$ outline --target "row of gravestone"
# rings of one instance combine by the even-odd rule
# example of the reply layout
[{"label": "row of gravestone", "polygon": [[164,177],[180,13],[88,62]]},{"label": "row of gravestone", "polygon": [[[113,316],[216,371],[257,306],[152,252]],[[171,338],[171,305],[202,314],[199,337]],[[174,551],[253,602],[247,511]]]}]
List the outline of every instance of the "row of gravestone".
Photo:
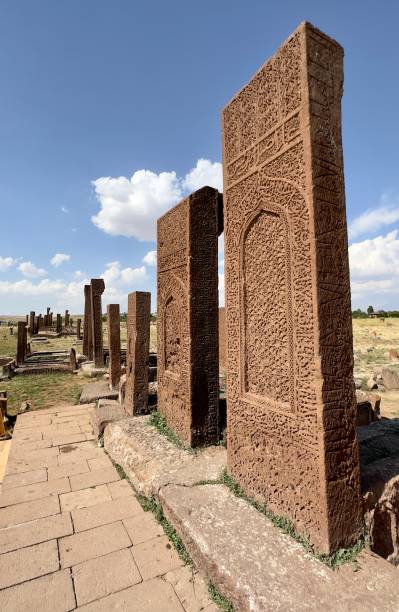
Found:
[{"label": "row of gravestone", "polygon": [[[311,540],[318,550],[328,552],[354,544],[363,531],[358,452],[355,430],[355,399],[347,237],[341,132],[341,103],[343,76],[343,51],[339,44],[305,22],[222,110],[224,195],[206,186],[185,199],[158,220],[157,321],[158,381],[158,410],[185,444],[196,447],[219,441],[218,286],[218,236],[224,227],[227,358],[227,445],[229,473],[251,497],[266,503],[271,511],[290,519],[298,532]],[[148,391],[150,293],[129,293],[127,326],[126,409],[131,414],[145,413]],[[104,289],[104,280],[94,279],[85,287],[84,352],[98,366],[103,366],[101,295]],[[119,306],[108,306],[111,384],[117,380],[120,364]]]}]

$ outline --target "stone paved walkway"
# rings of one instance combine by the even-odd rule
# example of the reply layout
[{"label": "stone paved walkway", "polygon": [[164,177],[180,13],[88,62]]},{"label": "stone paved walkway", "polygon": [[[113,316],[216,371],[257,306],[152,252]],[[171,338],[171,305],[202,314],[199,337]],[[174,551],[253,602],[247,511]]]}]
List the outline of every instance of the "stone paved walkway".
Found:
[{"label": "stone paved walkway", "polygon": [[144,512],[127,481],[121,479],[104,451],[94,443],[90,422],[90,405],[67,406],[23,414],[18,417],[0,497],[0,610],[4,612],[41,611],[62,612],[77,609],[84,611],[175,612],[216,612],[217,608],[209,599],[206,586],[200,575],[184,565],[151,513]]}]

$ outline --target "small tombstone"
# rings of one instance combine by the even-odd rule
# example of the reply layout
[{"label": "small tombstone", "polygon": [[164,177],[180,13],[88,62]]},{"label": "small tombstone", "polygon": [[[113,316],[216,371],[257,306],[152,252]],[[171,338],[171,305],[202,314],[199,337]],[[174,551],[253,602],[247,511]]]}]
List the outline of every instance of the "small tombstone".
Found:
[{"label": "small tombstone", "polygon": [[14,329],[15,328],[11,327],[9,329],[9,333],[12,337],[14,334]]},{"label": "small tombstone", "polygon": [[392,360],[397,360],[399,357],[398,351],[394,349],[390,349],[389,354],[389,359]]},{"label": "small tombstone", "polygon": [[70,351],[70,364],[71,368],[73,371],[77,369],[77,367],[76,352],[74,348],[71,348]]}]

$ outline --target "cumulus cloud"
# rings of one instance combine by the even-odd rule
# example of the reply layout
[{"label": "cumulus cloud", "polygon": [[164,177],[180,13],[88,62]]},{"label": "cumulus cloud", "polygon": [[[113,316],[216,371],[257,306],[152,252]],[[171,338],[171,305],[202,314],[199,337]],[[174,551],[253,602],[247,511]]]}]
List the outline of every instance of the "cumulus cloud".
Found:
[{"label": "cumulus cloud", "polygon": [[220,193],[223,189],[222,170],[222,164],[218,162],[213,163],[209,160],[205,159],[199,159],[195,167],[188,172],[183,181],[183,187],[188,191],[194,191],[204,186],[210,186],[216,188]]},{"label": "cumulus cloud", "polygon": [[4,271],[15,265],[17,261],[11,257],[4,257],[0,256],[0,271]]},{"label": "cumulus cloud", "polygon": [[114,261],[106,264],[106,268],[101,277],[104,279],[106,287],[114,285],[132,285],[143,281],[147,279],[147,274],[145,266],[134,268],[128,267],[122,268],[122,267],[119,261]]},{"label": "cumulus cloud", "polygon": [[63,207],[62,205],[61,210],[64,214],[68,214],[69,213],[69,209],[64,206]]},{"label": "cumulus cloud", "polygon": [[137,170],[130,179],[122,176],[117,178],[107,177],[98,178],[92,182],[97,199],[100,205],[100,211],[92,217],[92,221],[96,226],[107,234],[133,237],[139,240],[152,241],[156,239],[156,220],[190,191],[207,185],[222,189],[222,179],[221,164],[213,163],[208,160],[200,159],[194,168],[189,171],[184,177],[178,178],[175,171],[155,173],[149,170]]},{"label": "cumulus cloud", "polygon": [[391,302],[388,298],[392,297],[392,306],[394,306],[399,292],[399,231],[395,230],[383,236],[382,235],[350,245],[349,253],[352,299],[355,305],[364,305],[372,299],[381,307]]},{"label": "cumulus cloud", "polygon": [[147,253],[143,258],[143,263],[149,266],[156,266],[157,264],[157,250],[153,250],[148,252]]},{"label": "cumulus cloud", "polygon": [[38,267],[30,261],[23,261],[25,262],[21,262],[17,269],[25,276],[29,278],[33,278],[43,276],[47,275],[46,274],[46,270]]},{"label": "cumulus cloud", "polygon": [[373,233],[377,232],[384,227],[386,227],[395,223],[399,220],[399,203],[396,201],[392,202],[387,194],[383,194],[377,207],[368,210],[353,220],[349,225],[349,237],[352,239],[367,233],[373,232]]},{"label": "cumulus cloud", "polygon": [[60,253],[58,253],[54,255],[50,261],[51,265],[55,267],[59,267],[62,263],[69,261],[71,256],[66,254]]}]

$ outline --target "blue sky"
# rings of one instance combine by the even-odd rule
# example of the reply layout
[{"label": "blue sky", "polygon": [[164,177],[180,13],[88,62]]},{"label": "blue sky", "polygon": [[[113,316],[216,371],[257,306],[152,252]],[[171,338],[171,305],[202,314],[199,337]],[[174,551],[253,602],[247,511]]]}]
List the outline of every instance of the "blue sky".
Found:
[{"label": "blue sky", "polygon": [[178,0],[145,2],[130,0],[35,0],[0,0],[0,70],[2,77],[0,136],[1,231],[0,250],[0,314],[23,314],[32,308],[42,312],[48,304],[56,311],[82,309],[83,281],[104,274],[107,287],[104,303],[116,301],[125,309],[127,292],[138,289],[151,290],[155,296],[154,219],[181,196],[205,182],[219,186],[221,154],[220,110],[302,20],[308,20],[338,40],[345,47],[345,91],[343,101],[343,126],[347,208],[351,239],[352,305],[399,308],[399,180],[397,147],[399,132],[397,113],[399,93],[397,35],[399,4],[391,0],[379,3],[361,0],[328,2],[206,0],[194,2]]}]

